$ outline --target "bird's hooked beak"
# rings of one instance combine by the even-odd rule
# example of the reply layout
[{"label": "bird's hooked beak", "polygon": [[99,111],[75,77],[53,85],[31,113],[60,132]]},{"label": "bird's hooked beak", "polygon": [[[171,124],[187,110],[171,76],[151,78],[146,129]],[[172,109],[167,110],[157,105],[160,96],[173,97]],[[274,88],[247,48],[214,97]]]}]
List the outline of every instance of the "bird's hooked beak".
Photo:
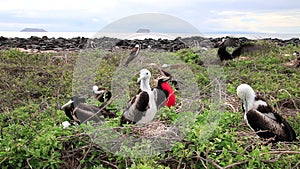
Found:
[{"label": "bird's hooked beak", "polygon": [[141,76],[137,79],[137,83],[141,83],[139,82],[145,77]]},{"label": "bird's hooked beak", "polygon": [[137,78],[137,83],[140,83],[141,80],[146,78],[146,76],[140,73],[138,80]]},{"label": "bird's hooked beak", "polygon": [[67,103],[62,106],[61,105],[61,109],[63,109],[67,106],[73,103],[74,101],[73,100],[69,100]]},{"label": "bird's hooked beak", "polygon": [[137,83],[139,83],[141,81],[142,77],[140,77],[137,79]]}]

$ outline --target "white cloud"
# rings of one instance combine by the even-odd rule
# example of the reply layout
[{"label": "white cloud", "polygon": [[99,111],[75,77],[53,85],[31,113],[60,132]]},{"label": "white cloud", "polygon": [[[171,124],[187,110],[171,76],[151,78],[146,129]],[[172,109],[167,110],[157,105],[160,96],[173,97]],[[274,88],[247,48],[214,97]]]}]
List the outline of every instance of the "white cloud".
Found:
[{"label": "white cloud", "polygon": [[287,10],[285,11],[280,11],[276,12],[272,11],[254,12],[232,11],[225,11],[219,12],[213,11],[212,13],[216,15],[217,17],[209,22],[212,24],[216,25],[215,29],[217,30],[238,31],[260,32],[273,33],[289,33],[285,32],[285,28],[290,27],[290,31],[296,32],[299,31],[300,23],[300,12],[297,10]]},{"label": "white cloud", "polygon": [[[8,23],[5,25],[10,25],[14,23],[29,24],[33,25],[42,23],[49,30],[56,28],[53,31],[80,31],[97,31],[106,25],[119,19],[136,14],[149,13],[157,13],[168,14],[184,20],[192,24],[202,32],[217,31],[236,31],[273,32],[280,32],[285,31],[294,32],[298,32],[299,22],[300,1],[273,0],[271,5],[269,1],[253,0],[249,1],[229,0],[171,0],[151,0],[146,1],[134,0],[57,0],[46,1],[30,0],[25,1],[19,0],[10,0],[1,2],[0,11],[0,19],[2,23]],[[4,25],[0,30],[16,30],[9,26]]]}]

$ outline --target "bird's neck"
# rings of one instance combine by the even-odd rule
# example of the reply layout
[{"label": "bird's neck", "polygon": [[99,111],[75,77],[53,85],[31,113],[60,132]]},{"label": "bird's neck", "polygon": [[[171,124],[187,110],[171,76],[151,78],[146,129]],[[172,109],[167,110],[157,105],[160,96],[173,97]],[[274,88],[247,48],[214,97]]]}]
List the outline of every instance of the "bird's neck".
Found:
[{"label": "bird's neck", "polygon": [[143,91],[147,91],[147,92],[151,91],[151,88],[149,83],[149,79],[143,79],[140,84],[140,89]]},{"label": "bird's neck", "polygon": [[255,97],[257,95],[253,94],[249,94],[251,95],[246,95],[244,98],[243,103],[244,101],[244,106],[245,112],[247,112],[253,108]]}]

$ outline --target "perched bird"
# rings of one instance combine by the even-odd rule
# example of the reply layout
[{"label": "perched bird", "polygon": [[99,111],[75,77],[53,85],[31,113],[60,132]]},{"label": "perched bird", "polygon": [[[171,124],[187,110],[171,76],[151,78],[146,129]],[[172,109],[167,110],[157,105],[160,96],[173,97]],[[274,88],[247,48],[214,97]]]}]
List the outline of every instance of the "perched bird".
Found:
[{"label": "perched bird", "polygon": [[98,107],[85,104],[85,99],[77,96],[73,96],[70,100],[70,101],[65,104],[62,107],[61,105],[61,110],[65,110],[64,111],[67,117],[69,117],[69,119],[75,121],[75,123],[79,124],[84,123],[84,122],[94,120],[92,121],[98,122],[104,119],[101,117],[100,116],[102,115],[99,108]]},{"label": "perched bird", "polygon": [[95,86],[92,87],[95,97],[99,102],[103,103],[109,101],[111,99],[112,95],[111,91],[107,90],[104,88],[99,88],[99,87],[95,85]]},{"label": "perched bird", "polygon": [[[156,89],[158,89],[158,91],[160,91],[164,92],[165,95],[163,95],[161,94],[162,97],[164,97],[164,101],[162,105],[164,106],[168,106],[170,108],[171,106],[175,106],[176,100],[175,92],[171,86],[168,82],[169,82],[170,80],[173,85],[177,85],[177,81],[176,80],[172,80],[172,77],[169,73],[169,76],[163,76],[158,78]],[[159,105],[161,105],[160,103]]]},{"label": "perched bird", "polygon": [[102,115],[106,118],[112,118],[116,117],[116,114],[115,110],[117,109],[109,109],[107,108],[108,102],[111,99],[112,95],[111,91],[107,90],[104,88],[100,88],[96,85],[92,87],[94,94],[95,98],[102,104],[99,107],[101,110]]},{"label": "perched bird", "polygon": [[165,105],[170,106],[176,105],[175,104],[175,96],[173,91],[171,87],[166,83],[165,79],[159,79],[158,82],[158,87],[151,89],[150,85],[150,81],[151,75],[150,71],[146,69],[142,69],[140,72],[140,77],[138,78],[138,82],[140,82],[140,90],[141,90],[136,96],[132,98],[125,110],[121,118],[121,126],[127,122],[132,123],[140,124],[145,123],[152,121],[159,108]]},{"label": "perched bird", "polygon": [[274,141],[293,141],[297,140],[295,132],[288,122],[275,111],[273,107],[270,106],[262,96],[257,95],[251,87],[247,84],[242,84],[237,87],[237,93],[238,97],[242,99],[243,103],[243,108],[245,112],[244,114],[244,118],[246,122],[255,133],[260,137],[266,139],[270,139]]},{"label": "perched bird", "polygon": [[136,44],[134,48],[131,50],[130,54],[125,63],[124,66],[127,67],[130,62],[135,58],[138,56],[140,49],[140,45],[138,44]]},{"label": "perched bird", "polygon": [[230,54],[226,49],[229,46],[234,46],[237,44],[238,40],[235,38],[226,38],[228,39],[223,39],[222,41],[217,43],[215,46],[217,49],[217,47],[219,48],[217,54],[221,61],[227,60],[231,60],[238,57],[242,54],[246,52],[249,52],[261,49],[261,46],[253,44],[248,43],[246,44],[242,44],[238,47]]}]

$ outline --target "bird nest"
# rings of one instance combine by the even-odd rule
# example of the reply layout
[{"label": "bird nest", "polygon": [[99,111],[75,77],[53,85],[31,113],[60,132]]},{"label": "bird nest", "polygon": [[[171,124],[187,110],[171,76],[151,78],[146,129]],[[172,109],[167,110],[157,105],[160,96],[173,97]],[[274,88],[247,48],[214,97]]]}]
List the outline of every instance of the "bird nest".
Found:
[{"label": "bird nest", "polygon": [[134,135],[143,138],[160,138],[176,140],[180,138],[178,134],[178,128],[175,126],[169,126],[165,124],[160,121],[157,121],[155,122],[150,123],[131,127],[133,136]]},{"label": "bird nest", "polygon": [[240,99],[238,98],[234,95],[227,95],[226,98],[225,107],[234,112],[239,112],[241,108],[242,105]]}]

